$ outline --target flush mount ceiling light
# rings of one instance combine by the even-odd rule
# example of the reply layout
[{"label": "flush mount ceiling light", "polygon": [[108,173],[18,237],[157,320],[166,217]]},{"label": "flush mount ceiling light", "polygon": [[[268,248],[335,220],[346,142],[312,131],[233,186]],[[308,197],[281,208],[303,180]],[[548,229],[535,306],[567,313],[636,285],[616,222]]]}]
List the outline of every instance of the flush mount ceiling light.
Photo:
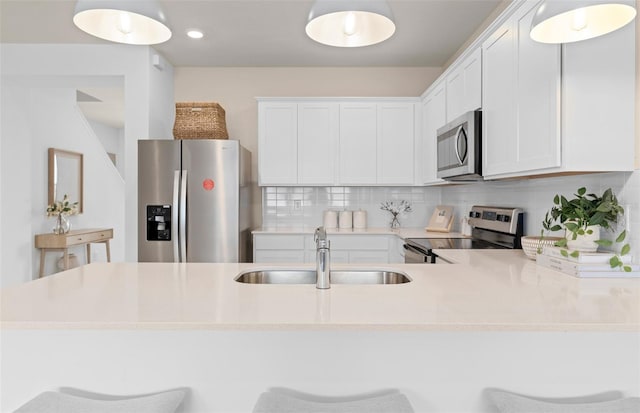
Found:
[{"label": "flush mount ceiling light", "polygon": [[165,42],[171,37],[171,30],[167,27],[165,16],[156,0],[77,0],[73,22],[80,29],[94,36],[114,42],[137,45],[150,45]]},{"label": "flush mount ceiling light", "polygon": [[306,28],[307,35],[312,39],[323,44],[339,47],[358,47],[371,45],[382,42],[392,36],[395,31],[395,25],[390,7],[385,0],[316,0],[310,11]]},{"label": "flush mount ceiling light", "polygon": [[201,39],[204,37],[204,33],[202,31],[195,29],[191,29],[186,32],[186,33],[189,38],[196,39]]},{"label": "flush mount ceiling light", "polygon": [[533,19],[530,35],[533,40],[543,43],[569,43],[588,39],[603,35],[621,28],[633,20],[636,14],[634,6],[617,1],[595,0],[547,0],[540,5]]}]

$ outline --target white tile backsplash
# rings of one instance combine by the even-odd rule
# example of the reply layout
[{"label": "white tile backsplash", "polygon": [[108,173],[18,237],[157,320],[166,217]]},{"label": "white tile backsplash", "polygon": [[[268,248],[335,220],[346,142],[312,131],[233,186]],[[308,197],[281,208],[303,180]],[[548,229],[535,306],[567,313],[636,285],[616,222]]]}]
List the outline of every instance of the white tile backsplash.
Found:
[{"label": "white tile backsplash", "polygon": [[[628,236],[627,240],[631,242],[632,250],[636,262],[640,257],[640,169],[632,173],[611,173],[589,174],[520,180],[477,182],[470,184],[443,188],[441,202],[455,206],[457,210],[468,210],[473,204],[515,207],[523,208],[525,212],[525,223],[524,234],[529,235],[538,235],[542,227],[541,223],[545,214],[552,207],[554,195],[559,194],[571,197],[579,187],[585,187],[589,193],[596,193],[600,195],[608,188],[612,188],[619,201],[625,208],[625,215],[624,222],[619,223],[618,230],[627,229]],[[603,232],[602,237],[613,238],[614,234]]]},{"label": "white tile backsplash", "polygon": [[263,187],[263,227],[296,227],[321,225],[324,210],[331,209],[338,211],[346,209],[353,210],[362,209],[367,211],[369,227],[388,227],[391,218],[388,212],[380,210],[380,203],[390,200],[407,200],[411,202],[413,211],[400,217],[402,227],[425,227],[436,205],[453,205],[456,213],[455,231],[459,230],[459,220],[474,205],[485,205],[519,207],[525,210],[525,234],[535,235],[540,233],[542,220],[552,204],[555,193],[570,196],[580,187],[585,186],[588,191],[600,194],[608,188],[612,189],[625,209],[625,219],[619,226],[619,230],[626,229],[636,263],[640,258],[640,170],[630,173],[605,173],[530,179],[479,182],[438,187]]},{"label": "white tile backsplash", "polygon": [[[296,227],[321,225],[324,210],[330,209],[338,211],[345,210],[356,210],[361,209],[367,211],[368,227],[386,227],[392,218],[388,212],[380,210],[380,204],[385,201],[393,201],[406,200],[412,203],[412,212],[401,215],[400,220],[403,227],[424,227],[435,206],[439,204],[440,196],[440,188],[434,188],[375,187],[264,187],[263,192],[263,227]],[[299,205],[294,204],[296,200],[303,200]]]}]

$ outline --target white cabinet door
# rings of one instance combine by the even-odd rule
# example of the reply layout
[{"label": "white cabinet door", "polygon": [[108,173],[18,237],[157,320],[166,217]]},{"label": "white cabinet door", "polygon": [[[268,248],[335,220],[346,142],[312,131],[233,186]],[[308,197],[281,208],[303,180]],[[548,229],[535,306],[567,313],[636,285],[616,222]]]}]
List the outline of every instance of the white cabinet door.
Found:
[{"label": "white cabinet door", "polygon": [[393,236],[389,238],[389,263],[404,263],[405,256],[404,243],[405,243],[403,239],[397,236]]},{"label": "white cabinet door", "polygon": [[297,184],[297,103],[269,102],[259,102],[259,132],[258,136],[259,142],[258,162],[259,176],[259,185],[263,186],[272,185]]},{"label": "white cabinet door", "polygon": [[377,108],[376,103],[363,102],[363,103],[340,103],[339,138],[339,184],[346,185],[377,184]]},{"label": "white cabinet door", "polygon": [[301,263],[305,262],[305,247],[308,236],[304,235],[284,234],[253,234],[254,263]]},{"label": "white cabinet door", "polygon": [[315,103],[298,103],[298,155],[297,159],[298,183],[310,185],[332,185],[336,183],[335,171],[336,167],[338,132],[338,103],[313,102]]},{"label": "white cabinet door", "polygon": [[377,120],[377,183],[392,185],[412,185],[414,181],[414,146],[415,140],[414,121],[415,103],[382,103],[378,105]]},{"label": "white cabinet door", "polygon": [[463,113],[476,110],[482,108],[482,48],[478,47],[464,62],[463,65],[465,76],[465,104]]},{"label": "white cabinet door", "polygon": [[462,67],[459,67],[450,73],[446,78],[446,108],[447,116],[446,123],[454,119],[464,113],[464,98],[465,86],[464,71]]},{"label": "white cabinet door", "polygon": [[515,36],[512,21],[510,20],[484,42],[482,47],[483,51],[483,119],[482,123],[483,149],[483,175],[487,176],[514,171],[516,163],[515,155],[517,131],[516,114],[516,103],[514,94],[516,69]]},{"label": "white cabinet door", "polygon": [[425,184],[430,184],[444,182],[442,179],[437,178],[437,129],[446,124],[446,106],[445,83],[443,82],[434,88],[424,99],[422,103],[422,119],[423,123],[422,128],[422,154],[421,159],[422,181]]},{"label": "white cabinet door", "polygon": [[528,171],[561,166],[560,107],[561,84],[560,79],[560,47],[556,45],[541,44],[532,40],[529,35],[531,21],[537,8],[536,2],[527,2],[510,18],[508,22],[484,43],[483,128],[483,175],[490,177],[505,174],[523,174]]},{"label": "white cabinet door", "polygon": [[529,34],[531,23],[538,5],[534,3],[533,7],[522,7],[514,16],[517,33],[517,73],[516,78],[517,122],[517,142],[515,150],[516,165],[514,172],[533,170],[561,166],[560,104],[561,86],[560,78],[561,74],[560,46],[540,43],[532,40]]},{"label": "white cabinet door", "polygon": [[461,62],[446,78],[446,103],[447,123],[469,111],[472,111],[480,108],[482,104],[482,49],[478,48]]}]

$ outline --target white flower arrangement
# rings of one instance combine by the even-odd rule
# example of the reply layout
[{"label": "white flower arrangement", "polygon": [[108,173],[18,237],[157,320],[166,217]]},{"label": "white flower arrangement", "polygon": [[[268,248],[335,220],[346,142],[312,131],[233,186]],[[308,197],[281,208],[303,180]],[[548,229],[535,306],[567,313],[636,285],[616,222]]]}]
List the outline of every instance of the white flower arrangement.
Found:
[{"label": "white flower arrangement", "polygon": [[398,215],[403,214],[401,213],[411,212],[412,208],[410,202],[405,200],[401,200],[398,205],[393,201],[387,201],[381,204],[380,209],[386,211],[390,212],[392,215],[392,220],[390,224],[390,228],[396,228],[400,226],[398,219]]},{"label": "white flower arrangement", "polygon": [[57,216],[62,215],[73,215],[78,214],[78,201],[71,203],[67,194],[65,194],[62,201],[57,201],[47,206],[46,213],[47,217]]}]

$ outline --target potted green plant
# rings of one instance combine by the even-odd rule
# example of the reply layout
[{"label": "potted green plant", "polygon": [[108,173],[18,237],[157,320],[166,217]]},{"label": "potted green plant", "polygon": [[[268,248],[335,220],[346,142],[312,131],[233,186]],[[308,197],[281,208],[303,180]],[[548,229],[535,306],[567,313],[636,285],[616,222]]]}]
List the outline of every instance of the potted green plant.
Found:
[{"label": "potted green plant", "polygon": [[[567,248],[561,251],[564,256],[570,255],[577,257],[580,252],[592,252],[597,250],[599,246],[608,247],[613,246],[613,241],[606,239],[600,239],[600,229],[613,231],[620,218],[624,215],[624,209],[619,203],[617,198],[609,187],[601,196],[587,192],[585,187],[580,187],[572,199],[568,199],[564,196],[555,195],[552,208],[546,214],[542,223],[543,227],[542,236],[545,230],[554,232],[565,228],[565,237],[554,244],[557,246]],[[631,271],[631,267],[623,265],[619,257],[628,254],[630,250],[630,244],[623,244],[619,254],[614,256],[610,262],[612,268],[619,267],[626,271]],[[623,230],[616,239],[615,243],[623,243],[626,237],[626,231]]]}]

